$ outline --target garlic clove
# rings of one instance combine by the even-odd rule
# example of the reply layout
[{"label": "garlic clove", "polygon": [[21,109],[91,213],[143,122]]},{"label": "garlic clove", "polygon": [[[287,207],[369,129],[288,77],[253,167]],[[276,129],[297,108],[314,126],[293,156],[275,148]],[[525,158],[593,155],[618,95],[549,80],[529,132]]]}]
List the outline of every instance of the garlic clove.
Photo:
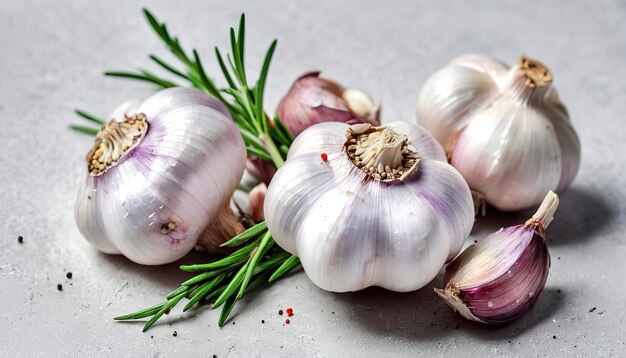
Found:
[{"label": "garlic clove", "polygon": [[466,125],[470,116],[477,108],[476,104],[494,96],[498,90],[498,85],[490,75],[472,68],[458,65],[452,65],[444,68],[429,78],[422,88],[418,98],[417,113],[418,122],[432,134],[446,150],[453,144],[454,135]]},{"label": "garlic clove", "polygon": [[341,122],[350,124],[363,123],[378,124],[378,107],[374,106],[372,100],[362,92],[355,90],[346,90],[336,82],[320,77],[320,72],[311,72],[303,75],[296,80],[288,92],[279,103],[277,110],[277,115],[295,137],[312,125],[325,122]]},{"label": "garlic clove", "polygon": [[263,206],[265,198],[265,194],[267,190],[267,187],[265,183],[261,183],[253,188],[250,192],[248,196],[248,205],[250,214],[252,218],[255,222],[260,222],[265,220],[265,214],[264,216]]},{"label": "garlic clove", "polygon": [[262,182],[269,184],[272,178],[276,171],[275,165],[270,161],[255,157],[248,157],[246,161],[246,171],[253,177]]},{"label": "garlic clove", "polygon": [[508,73],[508,66],[503,62],[493,57],[479,54],[467,54],[456,58],[450,62],[450,65],[460,66],[473,69],[486,74],[493,78],[496,83],[500,84],[499,79]]},{"label": "garlic clove", "polygon": [[520,317],[534,304],[545,285],[550,264],[550,258],[545,238],[545,231],[551,221],[558,205],[558,197],[554,192],[549,192],[535,215],[524,224],[501,229],[468,248],[446,268],[444,289],[435,289],[436,293],[445,300],[447,304],[467,319],[488,324],[500,324],[512,321]]},{"label": "garlic clove", "polygon": [[352,112],[354,112],[357,116],[365,118],[369,118],[373,120],[377,123],[379,122],[380,112],[380,106],[374,104],[372,100],[368,95],[361,91],[354,89],[347,89],[342,92],[341,96],[344,100]]}]

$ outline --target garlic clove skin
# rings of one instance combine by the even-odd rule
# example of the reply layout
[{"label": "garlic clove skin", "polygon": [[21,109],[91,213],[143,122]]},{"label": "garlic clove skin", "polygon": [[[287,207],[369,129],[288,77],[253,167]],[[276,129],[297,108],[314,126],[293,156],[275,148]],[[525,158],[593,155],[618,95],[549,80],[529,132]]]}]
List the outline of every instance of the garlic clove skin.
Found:
[{"label": "garlic clove skin", "polygon": [[268,185],[276,171],[275,165],[271,162],[260,158],[254,157],[249,157],[246,161],[246,170],[251,176],[264,183]]},{"label": "garlic clove skin", "polygon": [[[422,129],[409,123],[389,124],[390,128],[405,126],[413,127],[413,134],[409,139],[419,152],[422,142],[439,150],[421,151],[416,171],[412,172],[400,182],[385,185],[355,166],[344,150],[347,129],[372,130],[369,125],[355,126],[331,122],[315,125],[298,136],[292,145],[286,162],[275,175],[266,193],[264,208],[268,227],[278,245],[290,253],[299,256],[307,276],[322,289],[337,292],[355,291],[371,286],[377,286],[396,291],[410,291],[420,288],[432,280],[446,261],[458,253],[473,224],[473,204],[467,185],[457,171],[445,162],[445,155],[434,139]],[[320,157],[321,153],[327,154],[327,161]]]},{"label": "garlic clove skin", "polygon": [[467,319],[488,324],[503,324],[519,318],[534,304],[545,285],[550,265],[550,258],[545,238],[545,230],[551,221],[558,204],[558,196],[550,191],[536,214],[524,224],[501,229],[468,248],[446,268],[444,289],[435,289],[436,293],[445,300],[447,304]]},{"label": "garlic clove skin", "polygon": [[265,183],[261,183],[253,188],[250,192],[248,196],[248,205],[250,214],[254,222],[260,222],[265,220],[264,211],[263,206],[267,189],[267,185]]},{"label": "garlic clove skin", "polygon": [[295,137],[307,128],[318,123],[336,121],[350,124],[365,123],[378,124],[379,109],[367,95],[357,90],[347,90],[336,82],[320,77],[320,72],[311,72],[303,75],[295,81],[287,94],[281,100],[277,109],[277,115]]},{"label": "garlic clove skin", "polygon": [[450,62],[450,65],[454,65],[469,68],[488,75],[499,85],[503,82],[500,80],[508,74],[508,66],[503,62],[493,57],[479,54],[467,54],[456,58]]},{"label": "garlic clove skin", "polygon": [[[173,88],[158,92],[135,109],[145,119],[146,127],[144,135],[125,151],[116,140],[109,142],[112,148],[122,148],[122,156],[96,175],[87,172],[81,184],[75,210],[76,221],[83,236],[101,251],[115,254],[119,253],[140,264],[154,265],[172,262],[183,256],[194,247],[208,225],[214,225],[219,213],[223,213],[243,173],[246,154],[243,140],[223,105],[211,96],[195,89]],[[128,129],[129,123],[122,123],[120,129],[121,133]],[[134,108],[128,105],[126,110]],[[122,112],[122,108],[113,113]]]},{"label": "garlic clove skin", "polygon": [[448,149],[452,144],[455,134],[467,124],[469,117],[476,109],[476,103],[480,103],[497,94],[498,86],[495,80],[487,73],[477,69],[476,66],[469,67],[465,65],[457,64],[453,64],[437,72],[429,78],[422,88],[418,97],[417,112],[418,123],[430,131],[444,148]]}]

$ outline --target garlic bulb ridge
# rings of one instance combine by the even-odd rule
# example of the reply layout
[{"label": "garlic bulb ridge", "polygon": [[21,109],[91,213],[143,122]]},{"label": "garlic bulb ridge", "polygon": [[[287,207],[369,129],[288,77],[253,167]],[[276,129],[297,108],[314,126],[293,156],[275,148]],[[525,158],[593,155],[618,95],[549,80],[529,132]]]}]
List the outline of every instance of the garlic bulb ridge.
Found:
[{"label": "garlic bulb ridge", "polygon": [[543,63],[522,56],[512,68],[508,69],[500,62],[487,56],[469,55],[458,59],[431,77],[423,87],[418,102],[418,122],[431,132],[446,149],[450,162],[466,179],[476,199],[483,200],[504,211],[525,209],[538,204],[548,190],[562,191],[567,189],[576,176],[580,161],[580,145],[578,137],[570,122],[565,106],[561,103],[553,86],[552,74]]},{"label": "garlic bulb ridge", "polygon": [[312,126],[297,137],[290,149],[286,163],[278,170],[266,192],[264,210],[268,227],[277,243],[288,252],[299,256],[305,271],[311,280],[322,289],[338,292],[355,291],[370,286],[378,286],[397,291],[408,291],[418,289],[432,280],[446,261],[458,253],[473,224],[473,209],[470,192],[462,177],[447,163],[443,150],[422,127],[403,122],[395,122],[383,127],[374,127],[368,124],[347,125],[343,123],[329,122]]},{"label": "garlic bulb ridge", "polygon": [[215,247],[218,243],[211,240],[225,240],[229,237],[220,238],[215,235],[229,236],[243,229],[227,206],[243,172],[246,155],[244,143],[224,106],[211,96],[195,89],[175,88],[161,91],[140,104],[128,102],[112,113],[112,120],[103,125],[87,158],[87,168],[80,187],[75,208],[75,214],[79,230],[88,241],[105,253],[122,254],[134,261],[143,264],[162,264],[178,260],[196,245]]}]

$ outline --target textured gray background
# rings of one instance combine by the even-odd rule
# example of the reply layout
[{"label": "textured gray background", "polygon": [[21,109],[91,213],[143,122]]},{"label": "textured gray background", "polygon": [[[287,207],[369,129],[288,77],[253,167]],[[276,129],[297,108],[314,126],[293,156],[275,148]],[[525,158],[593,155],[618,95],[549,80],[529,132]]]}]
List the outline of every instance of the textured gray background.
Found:
[{"label": "textured gray background", "polygon": [[[478,326],[455,315],[434,296],[431,285],[415,293],[399,294],[377,289],[351,294],[334,294],[320,291],[301,272],[254,294],[236,307],[233,322],[221,329],[216,326],[218,312],[205,308],[182,315],[179,307],[147,333],[141,333],[142,323],[115,323],[111,317],[158,302],[184,278],[173,264],[161,267],[141,267],[119,257],[100,255],[81,238],[73,219],[76,183],[92,139],[69,130],[68,124],[79,121],[71,111],[78,106],[104,116],[120,102],[150,95],[151,86],[101,77],[101,71],[147,65],[147,53],[166,54],[144,22],[139,1],[3,1],[0,10],[0,233],[0,355],[35,356],[40,355],[171,356],[177,353],[187,356],[389,356],[394,355],[463,356],[626,356],[624,277],[626,269],[624,152],[626,148],[623,125],[626,108],[626,4],[622,1],[559,2],[447,1],[436,2],[392,1],[286,1],[274,2],[190,1],[181,6],[164,0],[148,4],[186,44],[197,46],[212,74],[218,73],[212,57],[212,45],[226,45],[227,27],[235,24],[241,11],[247,12],[249,73],[256,74],[265,48],[275,36],[280,42],[271,70],[267,93],[267,109],[272,109],[298,74],[320,68],[327,76],[366,90],[383,103],[383,120],[413,120],[417,91],[428,76],[456,56],[470,52],[492,54],[511,64],[522,52],[540,59],[552,68],[562,97],[582,140],[583,156],[580,172],[571,190],[562,195],[562,203],[548,234],[553,263],[546,287],[533,310],[514,324],[493,328]],[[503,225],[517,224],[525,215],[500,215],[479,221],[470,240],[481,237]],[[297,311],[287,327],[277,310],[291,305]],[[196,262],[204,258],[195,255],[183,261]],[[64,279],[67,269],[75,274],[72,280]],[[24,235],[25,243],[19,246],[16,236]],[[57,282],[65,285],[62,292],[56,291]]]}]

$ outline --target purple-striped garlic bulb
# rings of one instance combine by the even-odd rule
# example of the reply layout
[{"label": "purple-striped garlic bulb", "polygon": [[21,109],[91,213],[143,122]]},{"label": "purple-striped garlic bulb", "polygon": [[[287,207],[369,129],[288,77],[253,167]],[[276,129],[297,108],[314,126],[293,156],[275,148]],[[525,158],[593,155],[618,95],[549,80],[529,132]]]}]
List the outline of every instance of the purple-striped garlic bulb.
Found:
[{"label": "purple-striped garlic bulb", "polygon": [[264,211],[267,225],[275,240],[283,249],[299,257],[307,276],[322,289],[338,292],[355,291],[371,286],[378,286],[396,291],[412,291],[424,286],[434,278],[446,261],[457,255],[470,231],[474,220],[473,204],[469,188],[458,172],[447,163],[443,149],[427,131],[420,127],[406,122],[394,122],[381,127],[374,127],[368,124],[348,125],[344,123],[328,122],[312,126],[295,139],[289,151],[287,160],[272,179],[265,195]]},{"label": "purple-striped garlic bulb", "polygon": [[140,264],[153,265],[172,262],[182,257],[197,244],[213,251],[221,244],[244,229],[228,205],[243,173],[246,155],[244,142],[224,105],[213,97],[199,90],[186,88],[173,88],[160,91],[142,103],[132,102],[126,103],[114,111],[109,122],[105,123],[96,137],[94,146],[89,153],[75,208],[75,215],[78,227],[83,236],[100,251],[111,254],[121,254]]},{"label": "purple-striped garlic bulb", "polygon": [[517,319],[533,306],[545,286],[550,265],[550,258],[545,237],[547,229],[559,204],[558,196],[553,192],[549,192],[537,211],[525,224],[503,228],[468,248],[447,267],[444,280],[444,289],[435,289],[436,293],[444,299],[448,305],[467,319],[488,324],[503,324]]},{"label": "purple-striped garlic bulb", "polygon": [[564,105],[560,100],[554,87],[552,73],[544,64],[522,55],[515,65],[509,68],[497,59],[480,55],[466,55],[455,60],[429,78],[422,88],[418,101],[417,112],[418,123],[430,131],[445,148],[451,163],[465,178],[472,191],[477,204],[488,203],[502,211],[512,211],[530,208],[538,205],[549,190],[561,192],[568,188],[576,176],[580,161],[580,143]]},{"label": "purple-striped garlic bulb", "polygon": [[325,122],[340,122],[349,124],[368,123],[375,125],[379,124],[379,109],[368,96],[359,90],[351,89],[346,89],[334,81],[321,77],[319,72],[309,72],[298,78],[280,102],[277,109],[277,113],[281,121],[295,137],[307,128],[315,124]]}]

